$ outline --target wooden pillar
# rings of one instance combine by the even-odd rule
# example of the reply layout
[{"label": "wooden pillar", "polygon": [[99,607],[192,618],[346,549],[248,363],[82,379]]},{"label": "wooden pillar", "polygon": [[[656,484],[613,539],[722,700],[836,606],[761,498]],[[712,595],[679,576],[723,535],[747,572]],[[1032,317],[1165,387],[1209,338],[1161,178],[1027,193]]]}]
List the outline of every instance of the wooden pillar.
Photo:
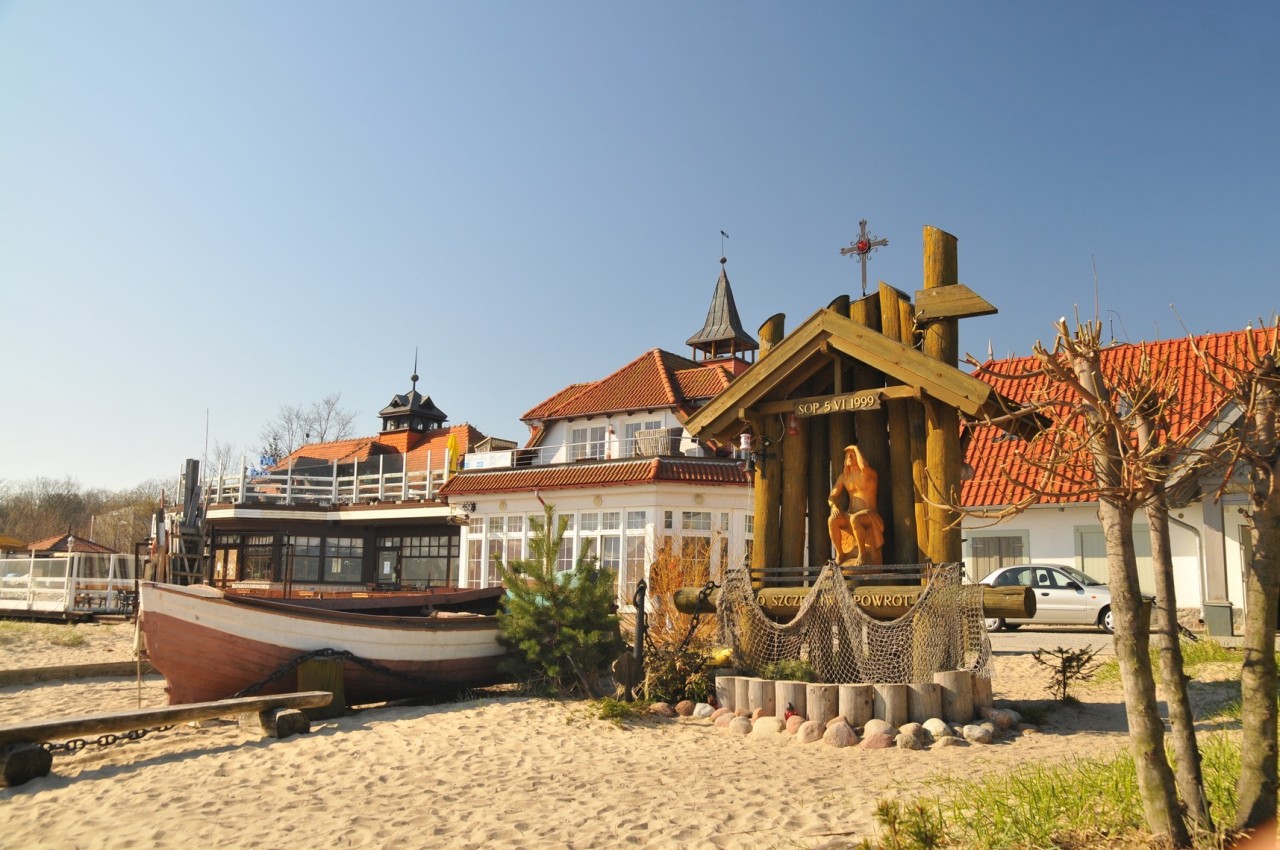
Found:
[{"label": "wooden pillar", "polygon": [[737,676],[716,676],[715,681],[715,695],[719,707],[734,710],[736,706],[735,700]]},{"label": "wooden pillar", "polygon": [[942,699],[941,686],[934,682],[910,683],[908,693],[908,714],[910,721],[922,723],[930,718],[942,718]]},{"label": "wooden pillar", "polygon": [[[891,557],[894,564],[914,564],[920,561],[917,533],[916,513],[917,499],[913,476],[910,418],[909,409],[919,403],[910,399],[895,399],[887,402],[885,410],[889,443],[889,482],[893,549],[891,554],[886,548],[886,556]],[[901,292],[882,282],[880,286],[880,309],[882,332],[888,338],[910,344],[912,333],[910,321],[910,302]],[[904,328],[904,311],[908,320]]]},{"label": "wooden pillar", "polygon": [[836,684],[829,684],[811,683],[806,686],[806,704],[807,710],[806,719],[816,721],[824,725],[838,715],[839,697],[840,686]]},{"label": "wooden pillar", "polygon": [[[854,413],[855,440],[868,464],[876,471],[878,478],[876,508],[885,522],[883,556],[885,563],[893,563],[895,525],[893,515],[894,503],[890,492],[892,483],[887,416],[887,410],[882,408]],[[875,294],[850,303],[850,319],[873,331],[882,332],[882,320],[879,295]],[[853,367],[853,391],[880,389],[885,386],[885,374],[856,361]]]},{"label": "wooden pillar", "polygon": [[874,684],[873,695],[873,713],[875,717],[882,719],[896,727],[900,726],[908,722],[908,685],[899,683]]},{"label": "wooden pillar", "polygon": [[757,709],[761,710],[762,716],[772,716],[776,714],[776,703],[775,684],[773,680],[754,677],[748,679],[748,711],[753,714]]},{"label": "wooden pillar", "polygon": [[[754,498],[754,535],[752,565],[753,583],[760,587],[764,582],[765,571],[779,567],[780,540],[779,535],[782,482],[780,455],[781,428],[770,418],[752,419],[753,450],[761,455],[756,463]],[[758,331],[760,343],[760,360],[764,361],[773,347],[784,337],[785,315],[779,312],[766,320]]]},{"label": "wooden pillar", "polygon": [[[831,488],[829,458],[825,449],[829,444],[827,416],[816,416],[809,419],[808,535],[807,539],[808,563],[809,567],[822,567],[832,556],[827,523],[826,499]],[[818,570],[809,570],[810,578],[816,578]]]},{"label": "wooden pillar", "polygon": [[[931,506],[959,502],[961,456],[958,412],[952,407],[932,399],[925,399],[927,488],[926,492],[930,503],[926,555],[933,564],[961,561],[961,532],[956,511]],[[958,284],[956,237],[927,225],[924,229],[924,290]],[[924,354],[955,368],[959,359],[958,322],[954,318],[929,322],[924,331],[923,348]]]},{"label": "wooden pillar", "polygon": [[840,684],[839,689],[839,698],[838,711],[850,725],[861,730],[873,716],[873,684]]},{"label": "wooden pillar", "polygon": [[807,718],[807,683],[799,681],[780,680],[775,683],[775,698],[776,716],[782,719],[788,706],[799,715]]},{"label": "wooden pillar", "polygon": [[751,677],[743,676],[735,677],[734,688],[734,708],[735,714],[749,714],[749,707],[750,686]]},{"label": "wooden pillar", "polygon": [[974,717],[973,677],[970,671],[952,670],[939,672],[934,675],[934,681],[941,686],[942,698],[942,719],[950,723],[968,723]]},{"label": "wooden pillar", "polygon": [[[852,416],[843,414],[833,414],[826,417],[828,432],[829,471],[828,480],[834,482],[842,473],[844,462],[844,449],[853,442],[854,437]],[[849,374],[842,356],[837,354],[833,365],[832,378],[832,395],[850,391],[853,379]],[[827,308],[843,316],[847,316],[849,312],[850,299],[846,296],[838,296]],[[822,503],[825,527],[827,516],[825,509],[826,493]]]},{"label": "wooden pillar", "polygon": [[[805,565],[805,549],[807,505],[809,493],[808,481],[809,469],[809,440],[810,418],[796,419],[794,434],[784,425],[784,434],[782,442],[782,474],[780,564],[787,569],[797,569]],[[821,505],[826,505],[825,493]]]}]

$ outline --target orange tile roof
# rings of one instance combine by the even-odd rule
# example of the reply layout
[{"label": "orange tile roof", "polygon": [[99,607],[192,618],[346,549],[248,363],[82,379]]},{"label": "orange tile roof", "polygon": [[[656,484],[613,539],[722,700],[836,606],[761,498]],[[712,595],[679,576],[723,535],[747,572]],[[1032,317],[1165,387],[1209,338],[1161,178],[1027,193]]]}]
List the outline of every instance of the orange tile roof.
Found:
[{"label": "orange tile roof", "polygon": [[[74,535],[60,534],[31,543],[26,548],[33,553],[47,552],[68,552],[68,538]],[[90,554],[118,554],[116,550],[83,537],[75,537],[70,549],[71,553]]]},{"label": "orange tile roof", "polygon": [[647,458],[527,468],[465,471],[451,478],[441,489],[441,495],[448,496],[618,486],[651,483],[660,481],[707,486],[732,485],[746,486],[748,478],[736,462],[709,459]]},{"label": "orange tile roof", "polygon": [[560,391],[527,412],[522,418],[533,428],[552,420],[667,408],[683,411],[691,410],[695,403],[714,396],[728,386],[733,372],[722,363],[699,363],[661,349],[652,349],[604,378],[594,382],[575,384]]},{"label": "orange tile roof", "polygon": [[[1105,374],[1122,376],[1136,369],[1144,353],[1156,369],[1161,364],[1173,386],[1176,402],[1169,412],[1170,440],[1192,437],[1211,423],[1225,401],[1220,391],[1207,379],[1188,338],[1169,340],[1112,346],[1103,352],[1102,365]],[[962,503],[968,507],[1000,506],[1016,503],[1028,497],[1032,491],[1014,481],[1028,482],[1036,480],[1037,471],[1022,458],[1028,444],[992,426],[975,426],[965,457],[975,474],[963,487]],[[1053,399],[1075,399],[1074,392],[1051,384],[1045,376],[1017,377],[1035,372],[1037,362],[1033,356],[986,362],[973,373],[1006,397],[1021,403],[1035,403]],[[1076,482],[1038,500],[1047,504],[1090,503],[1097,500],[1089,488],[1094,476],[1088,456],[1077,452],[1064,472]],[[1236,331],[1195,337],[1195,343],[1210,359],[1238,365],[1244,364],[1243,346],[1249,342],[1249,331]],[[1251,332],[1257,345],[1274,345],[1275,328]]]},{"label": "orange tile roof", "polygon": [[[273,469],[285,469],[293,461],[295,465],[311,461],[331,463],[335,461],[341,464],[375,462],[379,455],[405,455],[409,471],[426,471],[429,453],[431,470],[440,470],[444,468],[447,443],[450,436],[454,434],[459,456],[465,454],[472,445],[484,439],[484,435],[468,422],[457,425],[423,432],[409,432],[399,431],[373,436],[304,445],[278,463]],[[411,441],[416,438],[422,440],[403,453],[401,447],[406,437]]]}]

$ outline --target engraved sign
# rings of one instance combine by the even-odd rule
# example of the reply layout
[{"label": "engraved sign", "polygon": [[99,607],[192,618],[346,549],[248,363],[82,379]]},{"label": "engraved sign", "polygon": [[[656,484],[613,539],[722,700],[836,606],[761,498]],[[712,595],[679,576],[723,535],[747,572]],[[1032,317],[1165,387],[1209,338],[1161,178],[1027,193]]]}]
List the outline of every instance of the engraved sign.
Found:
[{"label": "engraved sign", "polygon": [[854,412],[878,409],[881,407],[881,396],[879,391],[865,391],[856,393],[838,395],[816,400],[808,400],[795,405],[794,412],[796,416],[801,417],[847,412]]}]

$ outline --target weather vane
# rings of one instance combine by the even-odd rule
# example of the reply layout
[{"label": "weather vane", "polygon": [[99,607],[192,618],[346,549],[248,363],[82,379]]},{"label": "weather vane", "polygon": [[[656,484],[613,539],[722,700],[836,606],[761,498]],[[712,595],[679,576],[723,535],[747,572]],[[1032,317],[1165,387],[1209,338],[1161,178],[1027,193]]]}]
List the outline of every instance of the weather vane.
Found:
[{"label": "weather vane", "polygon": [[859,221],[860,232],[857,240],[850,243],[849,247],[840,249],[840,254],[844,256],[853,255],[862,266],[862,293],[865,298],[867,285],[867,271],[866,264],[869,258],[869,254],[875,251],[882,246],[886,246],[889,242],[888,238],[881,239],[867,233],[867,220],[863,219]]}]

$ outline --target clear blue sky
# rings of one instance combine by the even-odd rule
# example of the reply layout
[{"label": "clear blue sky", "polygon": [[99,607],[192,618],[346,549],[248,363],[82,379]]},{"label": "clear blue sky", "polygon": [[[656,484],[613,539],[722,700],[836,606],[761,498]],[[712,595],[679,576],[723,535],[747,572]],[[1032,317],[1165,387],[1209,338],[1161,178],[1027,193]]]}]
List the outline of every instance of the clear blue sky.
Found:
[{"label": "clear blue sky", "polygon": [[0,479],[73,476],[86,486],[120,487],[175,473],[211,439],[250,448],[277,407],[340,392],[363,434],[377,431],[376,411],[407,386],[417,345],[420,385],[451,418],[496,435],[524,440],[520,414],[569,382],[599,378],[654,346],[688,354],[683,341],[700,328],[718,272],[722,229],[737,303],[750,331],[778,311],[791,329],[838,294],[859,292],[859,266],[839,255],[864,216],[889,245],[872,257],[870,274],[911,293],[921,285],[921,227],[932,224],[958,236],[960,279],[998,306],[1000,315],[962,322],[962,351],[1026,354],[1061,315],[1094,315],[1096,261],[1102,319],[1119,340],[1159,339],[1190,332],[1231,330],[1280,308],[1275,247],[1280,229],[1280,7],[1277,3],[888,3],[0,2]]}]

